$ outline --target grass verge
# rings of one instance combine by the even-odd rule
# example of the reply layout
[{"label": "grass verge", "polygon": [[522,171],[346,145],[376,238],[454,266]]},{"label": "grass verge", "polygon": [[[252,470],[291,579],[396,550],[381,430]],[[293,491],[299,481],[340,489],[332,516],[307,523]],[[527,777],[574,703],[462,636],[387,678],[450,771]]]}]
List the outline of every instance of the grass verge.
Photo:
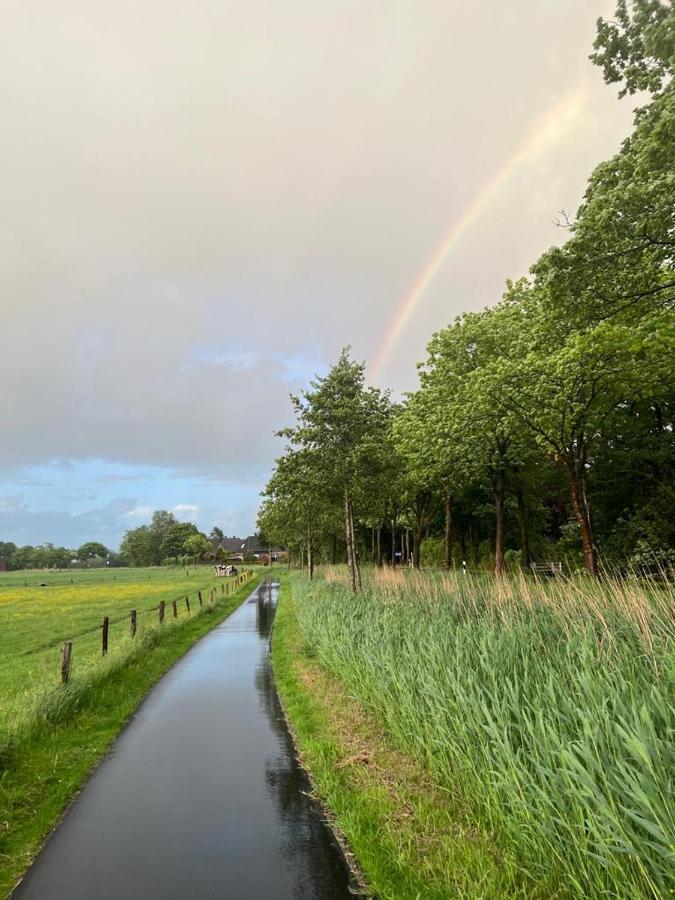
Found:
[{"label": "grass verge", "polygon": [[479,832],[459,803],[440,788],[423,766],[396,748],[373,716],[366,712],[306,651],[299,628],[290,579],[282,577],[281,601],[275,620],[272,648],[272,657],[276,686],[292,727],[303,764],[310,773],[316,794],[356,858],[368,891],[382,900],[416,898],[454,898],[537,897],[536,887],[524,884],[513,863],[504,855],[496,851],[486,834]]},{"label": "grass verge", "polygon": [[115,660],[82,679],[74,678],[68,686],[52,692],[32,722],[8,745],[0,750],[0,896],[6,898],[39,850],[44,839],[77,791],[151,688],[192,645],[232,612],[252,590],[260,577],[255,576],[236,592],[213,607],[207,606],[179,624],[146,633],[124,658]]}]

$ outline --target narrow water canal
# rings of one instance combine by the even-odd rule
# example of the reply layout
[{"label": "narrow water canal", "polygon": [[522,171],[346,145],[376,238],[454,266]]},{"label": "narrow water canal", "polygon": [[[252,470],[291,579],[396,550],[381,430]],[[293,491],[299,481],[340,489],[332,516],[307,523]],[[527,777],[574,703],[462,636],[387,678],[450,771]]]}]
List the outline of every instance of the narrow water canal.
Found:
[{"label": "narrow water canal", "polygon": [[160,900],[318,898],[350,897],[348,871],[329,831],[306,794],[310,786],[295,759],[273,682],[268,650],[278,591],[276,584],[260,586],[238,610],[206,636],[158,683],[63,819],[13,897],[23,900]]}]

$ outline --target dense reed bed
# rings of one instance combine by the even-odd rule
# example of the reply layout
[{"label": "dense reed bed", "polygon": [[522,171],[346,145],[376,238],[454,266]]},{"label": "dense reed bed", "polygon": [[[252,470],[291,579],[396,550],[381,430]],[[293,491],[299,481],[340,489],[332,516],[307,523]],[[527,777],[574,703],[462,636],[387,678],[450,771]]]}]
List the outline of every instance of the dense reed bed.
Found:
[{"label": "dense reed bed", "polygon": [[363,595],[350,595],[341,569],[328,569],[319,581],[298,580],[294,588],[300,625],[308,649],[366,706],[377,714],[397,743],[428,766],[442,787],[458,799],[511,857],[546,897],[665,897],[671,885],[675,859],[673,660],[673,592],[670,584],[612,580],[511,578],[504,579],[385,570],[366,573]]}]

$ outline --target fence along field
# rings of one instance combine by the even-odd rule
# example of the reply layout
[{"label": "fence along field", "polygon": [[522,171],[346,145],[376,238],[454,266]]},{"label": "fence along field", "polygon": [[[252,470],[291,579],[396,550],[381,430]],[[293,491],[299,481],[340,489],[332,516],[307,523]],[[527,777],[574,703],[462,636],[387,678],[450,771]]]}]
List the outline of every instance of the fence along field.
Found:
[{"label": "fence along field", "polygon": [[[248,572],[231,579],[215,578],[209,566],[187,570],[142,569],[90,570],[71,572],[8,573],[0,576],[0,745],[39,713],[42,705],[58,686],[63,677],[80,680],[108,665],[113,666],[153,629],[179,624],[198,609],[230,594],[248,578]],[[64,648],[70,645],[70,665],[64,668]],[[135,612],[135,634],[132,627],[132,612]],[[161,609],[164,613],[164,623],[160,623]]]}]

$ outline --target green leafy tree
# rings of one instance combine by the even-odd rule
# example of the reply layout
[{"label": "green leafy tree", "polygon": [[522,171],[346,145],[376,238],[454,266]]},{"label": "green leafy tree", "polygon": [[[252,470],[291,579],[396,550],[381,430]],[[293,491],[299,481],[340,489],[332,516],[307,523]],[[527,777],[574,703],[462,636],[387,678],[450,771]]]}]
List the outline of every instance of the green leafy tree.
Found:
[{"label": "green leafy tree", "polygon": [[8,542],[0,541],[0,559],[4,559],[6,561],[8,569],[16,568],[15,555],[18,549],[16,544],[12,542]]},{"label": "green leafy tree", "polygon": [[80,562],[87,562],[93,559],[99,558],[102,559],[106,558],[109,552],[107,548],[101,542],[90,541],[81,545],[77,551],[77,557]]},{"label": "green leafy tree", "polygon": [[675,248],[675,205],[672,198],[675,193],[675,90],[671,89],[641,113],[635,131],[624,143],[618,154],[597,166],[590,179],[584,199],[570,228],[571,238],[563,247],[550,249],[534,266],[534,274],[562,334],[588,327],[607,319],[631,325],[645,318],[672,309],[675,302],[675,274],[673,263]]},{"label": "green leafy tree", "polygon": [[644,91],[656,93],[670,82],[675,64],[675,8],[670,0],[619,0],[612,20],[598,19],[592,61],[602,67],[605,81],[609,84],[624,83],[619,96]]},{"label": "green leafy tree", "polygon": [[198,533],[188,535],[183,544],[184,552],[198,559],[203,559],[212,548],[210,541],[204,534]]},{"label": "green leafy tree", "polygon": [[429,412],[424,429],[429,441],[427,453],[438,452],[438,472],[445,470],[445,489],[449,490],[452,483],[487,478],[490,484],[494,505],[494,571],[501,575],[505,569],[506,506],[508,479],[515,467],[521,463],[526,447],[519,422],[508,410],[499,408],[485,391],[484,372],[503,351],[503,343],[510,327],[511,310],[504,305],[480,313],[466,314],[432,338],[428,348],[429,355],[421,374],[422,392],[426,394],[424,406]]},{"label": "green leafy tree", "polygon": [[331,504],[327,504],[323,491],[324,479],[321,456],[316,449],[303,448],[294,450],[290,448],[281,458],[277,460],[274,472],[263,494],[265,498],[258,517],[257,530],[273,543],[281,543],[299,550],[306,555],[310,580],[314,575],[317,550],[329,531],[332,523]]},{"label": "green leafy tree", "polygon": [[379,476],[383,458],[381,449],[388,433],[390,406],[387,395],[374,388],[365,387],[365,365],[351,361],[347,348],[326,376],[313,380],[310,389],[298,397],[292,398],[297,420],[296,426],[281,433],[288,438],[292,447],[313,451],[313,456],[323,475],[323,495],[329,503],[341,504],[351,591],[360,590],[360,573],[356,545],[354,501],[368,494],[368,483]]},{"label": "green leafy tree", "polygon": [[192,523],[187,522],[181,523],[174,520],[166,529],[163,533],[162,541],[159,547],[159,559],[178,556],[185,552],[185,544],[188,538],[195,536],[203,537],[196,526]]},{"label": "green leafy tree", "polygon": [[121,543],[120,552],[129,565],[139,567],[156,564],[158,558],[156,539],[148,526],[141,526],[135,529],[128,530],[125,534]]},{"label": "green leafy tree", "polygon": [[583,331],[563,332],[557,318],[542,301],[538,289],[526,290],[521,285],[509,304],[511,329],[502,331],[502,351],[484,371],[479,387],[501,413],[516,416],[536,441],[562,467],[569,484],[571,505],[581,533],[585,565],[591,574],[598,574],[598,562],[589,489],[589,474],[593,464],[593,454],[602,434],[615,423],[631,399],[637,395],[655,400],[672,394],[673,383],[669,363],[674,348],[664,316],[646,320],[639,328],[606,321]]}]

